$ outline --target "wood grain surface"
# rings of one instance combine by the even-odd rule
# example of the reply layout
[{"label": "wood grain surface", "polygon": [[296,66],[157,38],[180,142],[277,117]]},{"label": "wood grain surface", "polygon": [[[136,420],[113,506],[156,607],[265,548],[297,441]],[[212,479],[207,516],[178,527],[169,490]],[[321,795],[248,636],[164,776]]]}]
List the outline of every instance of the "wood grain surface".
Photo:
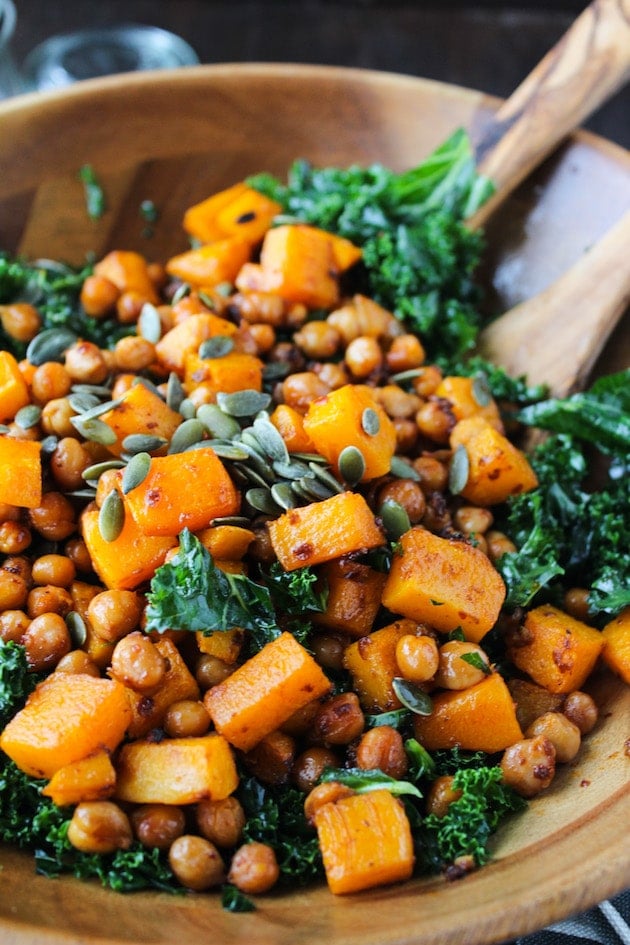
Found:
[{"label": "wood grain surface", "polygon": [[[416,163],[459,125],[474,129],[489,119],[499,103],[478,92],[416,79],[332,67],[229,65],[87,82],[63,95],[35,95],[0,103],[0,247],[78,262],[113,247],[139,249],[156,260],[185,246],[180,220],[185,206],[251,171],[265,169],[282,174],[296,156],[307,157],[320,164],[381,161],[399,170]],[[4,945],[162,945],[196,945],[205,938],[221,945],[378,945],[482,945],[522,934],[590,906],[630,884],[630,858],[623,826],[630,816],[626,746],[630,691],[608,675],[594,681],[603,707],[598,727],[585,741],[578,760],[566,768],[551,790],[499,834],[493,864],[455,884],[436,878],[349,897],[333,897],[322,886],[263,898],[254,914],[227,914],[213,895],[117,894],[67,878],[50,881],[34,875],[31,857],[5,848],[0,853],[0,939]],[[499,312],[544,289],[582,256],[630,207],[630,154],[587,133],[579,133],[513,192],[489,223],[485,271],[488,307]],[[104,186],[109,208],[101,221],[89,221],[77,172],[82,163],[92,163]],[[153,199],[161,214],[153,239],[144,237],[139,205],[143,199]],[[626,319],[597,369],[615,365],[629,329]]]}]

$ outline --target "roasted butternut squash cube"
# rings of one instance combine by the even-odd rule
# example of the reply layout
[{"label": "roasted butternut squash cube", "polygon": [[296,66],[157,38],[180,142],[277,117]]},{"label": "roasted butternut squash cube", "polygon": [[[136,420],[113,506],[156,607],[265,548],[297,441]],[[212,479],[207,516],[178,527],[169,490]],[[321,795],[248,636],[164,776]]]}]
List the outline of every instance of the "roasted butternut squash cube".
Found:
[{"label": "roasted butternut squash cube", "polygon": [[125,506],[141,532],[147,536],[178,536],[185,527],[193,531],[207,527],[214,518],[236,514],[240,507],[240,497],[230,477],[221,461],[211,447],[152,458],[146,479],[124,497]]},{"label": "roasted butternut squash cube", "polygon": [[0,422],[12,421],[18,410],[30,403],[29,389],[16,359],[10,352],[2,350],[0,354]]},{"label": "roasted butternut squash cube", "polygon": [[538,485],[537,478],[529,462],[523,453],[482,416],[473,416],[458,422],[450,434],[450,445],[453,450],[463,445],[467,453],[469,466],[468,479],[460,494],[469,501],[482,506],[496,505],[505,501],[508,497],[532,490]]},{"label": "roasted butternut squash cube", "polygon": [[[362,482],[388,474],[396,447],[396,431],[394,425],[383,409],[376,401],[369,388],[363,386],[347,384],[312,402],[304,418],[304,430],[313,442],[317,451],[324,456],[339,475],[339,456],[346,447],[353,446],[359,449],[365,461],[365,469]],[[369,422],[365,419],[369,414]]]},{"label": "roasted butternut squash cube", "polygon": [[208,690],[204,697],[204,703],[216,728],[232,745],[243,751],[249,751],[267,735],[278,728],[295,712],[330,689],[330,682],[313,658],[292,634],[285,632],[264,647],[221,683]]},{"label": "roasted butternut squash cube", "polygon": [[7,436],[0,436],[0,503],[30,508],[36,508],[42,504],[42,479],[41,448],[38,442],[20,439]]},{"label": "roasted butternut squash cube", "polygon": [[418,624],[410,619],[402,619],[362,637],[348,646],[344,653],[344,667],[352,676],[353,688],[358,694],[363,709],[369,712],[382,712],[400,708],[401,704],[392,687],[393,679],[400,675],[395,653],[397,643],[403,636],[419,632]]},{"label": "roasted butternut squash cube", "polygon": [[36,778],[51,778],[59,769],[89,756],[101,748],[112,752],[120,744],[132,718],[124,686],[115,680],[103,679],[84,674],[53,673],[36,687],[23,708],[9,722],[0,736],[0,747],[22,771]]},{"label": "roasted butternut squash cube", "polygon": [[119,250],[113,250],[96,263],[94,270],[95,274],[106,278],[115,285],[122,292],[132,291],[137,293],[149,302],[157,305],[159,301],[154,284],[150,277],[146,258],[139,253],[133,251]]},{"label": "roasted butternut squash cube", "polygon": [[485,419],[496,429],[500,432],[505,432],[497,403],[490,394],[482,397],[476,393],[475,378],[451,375],[443,377],[434,393],[436,397],[448,400],[451,405],[452,412],[457,421],[474,416],[479,416]]},{"label": "roasted butternut squash cube", "polygon": [[553,693],[568,693],[581,687],[589,676],[605,646],[606,641],[602,633],[551,605],[542,605],[528,612],[525,618],[521,638],[508,648],[508,655],[517,667],[530,676],[533,680]]},{"label": "roasted butternut squash cube", "polygon": [[241,181],[213,194],[203,200],[189,207],[185,212],[183,220],[183,227],[186,232],[203,243],[208,243],[221,238],[224,234],[217,224],[218,213],[249,189],[245,183]]},{"label": "roasted butternut squash cube", "polygon": [[51,798],[57,806],[72,805],[88,801],[103,800],[113,795],[116,783],[116,773],[108,751],[98,750],[92,755],[58,769],[48,783],[42,790],[43,795]]},{"label": "roasted butternut squash cube", "polygon": [[297,452],[312,453],[316,451],[313,442],[304,429],[304,417],[294,408],[286,404],[279,404],[270,416],[270,420],[279,431],[289,452]]},{"label": "roasted butternut squash cube", "polygon": [[116,442],[108,447],[109,451],[118,457],[123,451],[122,441],[131,434],[143,434],[161,437],[169,441],[182,420],[181,415],[169,407],[161,398],[142,383],[132,385],[122,396],[119,403],[99,418],[115,432],[117,438]]},{"label": "roasted butternut squash cube", "polygon": [[203,800],[223,800],[233,792],[238,784],[238,776],[232,751],[226,740],[220,735],[213,733],[205,736],[173,739],[165,739],[159,742],[137,741],[125,744],[118,755],[116,796],[119,800],[137,804],[150,804],[155,803],[180,805],[197,803]]},{"label": "roasted butternut squash cube", "polygon": [[174,372],[183,377],[186,355],[197,352],[202,343],[210,338],[219,336],[232,337],[237,331],[236,325],[226,319],[208,312],[199,312],[188,316],[180,321],[164,334],[157,343],[155,348],[158,361],[165,370]]},{"label": "roasted butternut squash cube", "polygon": [[626,682],[630,685],[630,607],[627,607],[604,627],[602,634],[604,640],[603,659],[606,664]]},{"label": "roasted butternut squash cube", "polygon": [[125,589],[132,590],[152,578],[157,568],[163,564],[169,550],[178,544],[176,537],[168,535],[152,536],[146,535],[136,523],[131,514],[126,515],[122,533],[113,541],[107,541],[102,537],[99,526],[99,511],[91,510],[83,513],[81,520],[82,535],[91,557],[95,571],[106,586],[111,589]]},{"label": "roasted butternut squash cube", "polygon": [[312,616],[317,625],[355,637],[363,637],[370,633],[381,603],[381,597],[386,578],[384,573],[378,572],[366,565],[347,559],[337,559],[322,566],[321,575],[325,582],[328,590],[325,610]]},{"label": "roasted butternut squash cube", "polygon": [[240,628],[231,628],[231,629],[216,631],[205,635],[201,630],[196,632],[197,645],[201,653],[212,656],[230,665],[236,663],[240,655],[245,639],[245,631]]},{"label": "roasted butternut squash cube", "polygon": [[428,624],[440,631],[448,633],[460,627],[468,640],[478,642],[495,625],[506,594],[504,582],[484,553],[466,542],[440,538],[419,525],[405,533],[400,540],[400,553],[393,556],[391,568],[383,592],[383,604],[394,612]]},{"label": "roasted butternut squash cube", "polygon": [[385,544],[385,539],[365,499],[358,493],[346,492],[334,495],[330,498],[288,511],[268,525],[272,546],[284,570],[291,571],[304,566],[323,563],[363,549],[367,550]]},{"label": "roasted butternut squash cube", "polygon": [[262,389],[263,365],[260,359],[250,354],[233,351],[223,356],[203,359],[195,352],[186,355],[184,366],[184,385],[188,393],[194,391],[199,385],[203,385],[205,390],[214,395],[221,392],[230,393],[248,389],[260,391]]},{"label": "roasted butternut squash cube", "polygon": [[414,863],[413,841],[409,822],[402,802],[388,791],[379,789],[361,794],[350,795],[320,806],[314,817],[328,885],[333,894],[346,894],[406,880],[411,877]]},{"label": "roasted butternut squash cube", "polygon": [[311,308],[331,308],[339,299],[338,268],[329,234],[314,227],[303,224],[287,224],[270,229],[265,235],[260,256],[262,273],[265,290],[276,293],[289,302],[302,303]]},{"label": "roasted butternut squash cube", "polygon": [[433,711],[429,716],[414,715],[414,727],[416,738],[428,751],[458,747],[467,750],[493,753],[503,750],[524,737],[516,716],[515,705],[508,688],[500,674],[493,672],[477,684],[464,690],[439,692],[432,694]]},{"label": "roasted butternut squash cube", "polygon": [[242,266],[250,258],[251,248],[249,241],[237,236],[220,239],[172,257],[166,262],[166,269],[169,275],[174,276],[195,287],[202,288],[206,287],[210,288],[224,282],[233,282]]}]

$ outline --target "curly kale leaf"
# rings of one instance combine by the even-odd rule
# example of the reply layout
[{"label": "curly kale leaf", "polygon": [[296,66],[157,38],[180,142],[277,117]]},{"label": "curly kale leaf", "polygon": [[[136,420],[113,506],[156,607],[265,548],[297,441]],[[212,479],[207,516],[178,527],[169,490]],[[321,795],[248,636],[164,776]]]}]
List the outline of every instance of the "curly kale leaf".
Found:
[{"label": "curly kale leaf", "polygon": [[480,297],[472,276],[484,248],[481,235],[466,228],[462,223],[493,192],[489,181],[477,175],[469,138],[459,130],[416,167],[398,174],[377,163],[369,167],[330,168],[316,169],[304,160],[294,162],[285,185],[266,173],[249,179],[250,185],[278,201],[284,210],[275,222],[303,221],[348,238],[363,249],[362,277],[366,280],[365,291],[422,334],[432,358],[457,355],[471,348],[481,322],[476,308]]},{"label": "curly kale leaf", "polygon": [[462,792],[461,797],[450,804],[447,813],[441,817],[431,814],[423,818],[419,830],[419,850],[426,868],[433,871],[442,869],[462,856],[472,856],[479,867],[490,860],[489,841],[507,814],[523,810],[527,804],[510,787],[503,783],[501,769],[497,766],[460,769],[454,775],[453,788]]},{"label": "curly kale leaf", "polygon": [[253,777],[242,777],[236,795],[243,806],[247,818],[244,833],[245,840],[270,844],[275,850],[280,870],[281,882],[303,885],[323,875],[323,866],[316,834],[306,821],[303,808],[305,795],[294,787],[264,785]]},{"label": "curly kale leaf", "polygon": [[4,727],[17,711],[22,708],[28,696],[32,691],[40,677],[29,672],[24,646],[11,641],[7,642],[0,640],[0,728]]}]

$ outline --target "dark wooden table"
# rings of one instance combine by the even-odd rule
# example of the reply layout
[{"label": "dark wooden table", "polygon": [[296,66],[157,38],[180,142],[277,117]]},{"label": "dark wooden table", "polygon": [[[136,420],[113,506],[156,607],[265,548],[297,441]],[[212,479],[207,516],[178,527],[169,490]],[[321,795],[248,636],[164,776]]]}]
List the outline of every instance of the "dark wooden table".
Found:
[{"label": "dark wooden table", "polygon": [[[437,0],[199,0],[64,0],[61,4],[43,0],[17,0],[18,24],[13,47],[19,63],[34,46],[51,35],[85,27],[130,22],[159,26],[181,35],[195,48],[201,62],[286,61],[358,66],[406,73],[472,87],[501,97],[510,93],[587,4],[578,0],[486,0],[480,3]],[[587,126],[592,130],[630,148],[630,92],[626,89],[600,111]]]}]

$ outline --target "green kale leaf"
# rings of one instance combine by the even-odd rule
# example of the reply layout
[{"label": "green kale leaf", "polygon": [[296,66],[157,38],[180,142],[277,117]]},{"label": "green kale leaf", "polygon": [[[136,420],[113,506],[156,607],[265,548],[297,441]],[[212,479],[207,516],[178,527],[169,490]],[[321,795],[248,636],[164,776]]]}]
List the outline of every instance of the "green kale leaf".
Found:
[{"label": "green kale leaf", "polygon": [[0,730],[19,711],[41,677],[29,672],[25,650],[23,646],[14,642],[0,640]]}]

